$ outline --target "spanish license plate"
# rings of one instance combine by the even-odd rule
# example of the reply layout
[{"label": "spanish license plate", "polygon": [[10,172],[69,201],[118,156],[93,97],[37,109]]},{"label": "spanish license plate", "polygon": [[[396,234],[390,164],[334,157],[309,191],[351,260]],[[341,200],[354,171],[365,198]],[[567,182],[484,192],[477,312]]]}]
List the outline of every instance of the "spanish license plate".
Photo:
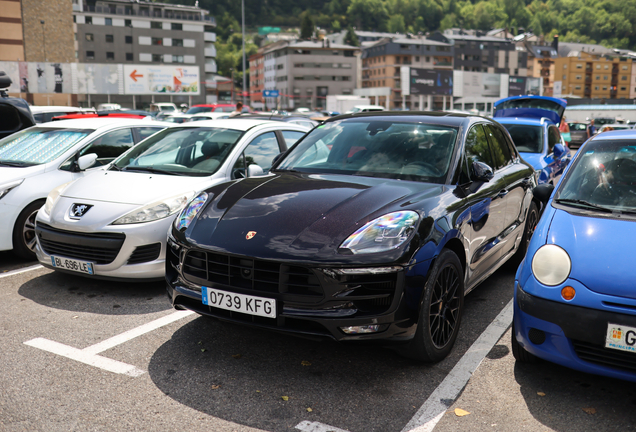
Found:
[{"label": "spanish license plate", "polygon": [[629,352],[636,353],[636,328],[615,324],[609,323],[608,326],[605,347]]},{"label": "spanish license plate", "polygon": [[204,304],[221,309],[253,315],[272,318],[276,318],[276,300],[274,299],[234,293],[206,287],[202,287],[202,300]]},{"label": "spanish license plate", "polygon": [[61,257],[55,256],[51,256],[52,265],[57,268],[64,269],[81,273],[93,275],[94,273],[93,267],[93,263],[84,261]]}]

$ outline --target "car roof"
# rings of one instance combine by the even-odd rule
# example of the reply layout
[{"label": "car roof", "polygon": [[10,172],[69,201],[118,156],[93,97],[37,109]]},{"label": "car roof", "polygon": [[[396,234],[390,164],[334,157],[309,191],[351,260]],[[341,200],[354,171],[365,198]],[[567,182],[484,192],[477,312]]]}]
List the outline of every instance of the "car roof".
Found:
[{"label": "car roof", "polygon": [[502,117],[493,119],[502,124],[514,124],[531,125],[540,126],[546,124],[553,124],[548,118],[542,119],[527,118],[517,117]]},{"label": "car roof", "polygon": [[195,104],[190,107],[234,107],[237,105],[235,104]]},{"label": "car roof", "polygon": [[95,112],[94,108],[84,108],[68,106],[30,106],[31,113],[43,113],[63,111],[68,112],[80,112],[84,111],[89,112]]},{"label": "car roof", "polygon": [[[217,119],[215,120],[206,120],[194,122],[183,123],[178,126],[185,127],[207,127],[224,128],[243,131],[246,131],[260,125],[276,125],[280,126],[284,123],[277,121],[272,121],[265,119],[261,120],[257,119]],[[285,124],[289,126],[297,126],[302,127],[302,126],[286,123]]]},{"label": "car roof", "polygon": [[37,127],[55,128],[84,129],[96,129],[120,126],[162,126],[166,127],[174,125],[171,123],[167,123],[151,120],[124,118],[102,117],[100,118],[94,118],[76,119],[62,120],[38,124]]},{"label": "car roof", "polygon": [[361,118],[373,118],[396,121],[411,122],[415,123],[420,122],[455,127],[465,124],[472,119],[479,120],[486,120],[494,124],[498,123],[489,118],[476,115],[453,113],[438,111],[379,111],[375,112],[371,112],[344,114],[328,118],[324,123],[327,124],[331,122]]},{"label": "car roof", "polygon": [[632,129],[622,129],[620,130],[616,130],[604,132],[601,134],[594,135],[592,139],[594,141],[601,140],[624,139],[636,140],[636,130]]}]

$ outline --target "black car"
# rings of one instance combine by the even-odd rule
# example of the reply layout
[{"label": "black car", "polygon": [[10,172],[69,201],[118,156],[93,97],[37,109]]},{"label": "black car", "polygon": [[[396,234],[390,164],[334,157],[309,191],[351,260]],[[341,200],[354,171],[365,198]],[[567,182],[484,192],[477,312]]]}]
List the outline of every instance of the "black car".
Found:
[{"label": "black car", "polygon": [[534,169],[522,160],[502,125],[483,117],[443,113],[385,112],[337,116],[310,131],[276,162],[269,174],[216,185],[197,196],[176,219],[169,234],[166,267],[167,290],[174,307],[239,323],[312,337],[325,337],[343,341],[381,341],[394,344],[403,355],[426,361],[440,361],[450,352],[459,331],[465,294],[482,282],[518,250],[523,253],[538,219],[537,203],[533,201]]},{"label": "black car", "polygon": [[35,125],[35,121],[31,112],[28,104],[24,99],[9,97],[7,91],[13,81],[3,72],[0,72],[0,139],[19,131]]}]

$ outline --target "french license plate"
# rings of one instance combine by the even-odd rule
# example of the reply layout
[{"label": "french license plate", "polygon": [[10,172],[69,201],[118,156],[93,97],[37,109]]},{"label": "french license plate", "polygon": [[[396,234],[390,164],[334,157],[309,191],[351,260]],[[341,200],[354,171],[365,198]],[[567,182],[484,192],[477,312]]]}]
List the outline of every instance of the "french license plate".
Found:
[{"label": "french license plate", "polygon": [[605,347],[629,352],[636,353],[636,328],[615,324],[609,323],[607,331]]},{"label": "french license plate", "polygon": [[93,263],[84,261],[78,260],[55,256],[51,256],[52,265],[57,268],[64,269],[81,273],[93,275],[94,273],[93,267]]},{"label": "french license plate", "polygon": [[224,291],[207,287],[202,287],[202,302],[206,305],[218,308],[247,314],[272,318],[276,318],[276,300],[274,299],[241,294]]}]

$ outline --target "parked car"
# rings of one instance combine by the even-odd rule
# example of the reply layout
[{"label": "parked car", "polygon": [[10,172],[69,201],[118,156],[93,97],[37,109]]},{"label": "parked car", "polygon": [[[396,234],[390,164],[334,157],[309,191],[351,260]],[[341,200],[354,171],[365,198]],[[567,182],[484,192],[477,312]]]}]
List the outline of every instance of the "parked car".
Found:
[{"label": "parked car", "polygon": [[220,182],[258,175],[268,171],[273,159],[306,133],[307,129],[301,126],[277,122],[250,120],[213,120],[175,125],[157,134],[122,155],[105,170],[94,172],[75,182],[58,187],[49,194],[46,204],[37,216],[37,256],[41,264],[52,269],[92,277],[139,281],[144,280],[163,279],[165,270],[166,242],[168,228],[184,205],[200,191]]},{"label": "parked car", "polygon": [[598,129],[597,134],[609,131],[616,130],[624,130],[633,129],[633,125],[631,124],[620,124],[616,123],[618,124],[606,124],[602,126]]},{"label": "parked car", "polygon": [[191,114],[175,113],[164,117],[162,121],[173,123],[179,123],[177,124],[188,122],[191,120],[192,116]]},{"label": "parked car", "polygon": [[556,184],[571,159],[570,149],[562,138],[558,128],[567,104],[566,100],[542,96],[514,96],[497,101],[494,105],[495,110],[493,118],[503,125],[508,131],[523,159],[531,164],[537,173],[538,183],[549,183]]},{"label": "parked car", "polygon": [[[223,112],[230,113],[236,110],[236,104],[198,104],[193,106],[187,110],[186,114],[193,114],[211,112]],[[252,112],[251,108],[245,105],[240,112],[247,113]]]},{"label": "parked car", "polygon": [[537,205],[533,202],[534,170],[521,159],[504,128],[490,119],[467,116],[392,113],[388,112],[334,117],[310,132],[273,165],[270,174],[216,185],[195,196],[176,219],[169,234],[166,271],[169,295],[174,307],[225,320],[299,335],[347,341],[378,341],[400,344],[402,354],[424,361],[440,361],[450,352],[459,331],[465,294],[475,288],[517,251],[523,251],[538,217]]},{"label": "parked car", "polygon": [[13,250],[18,255],[27,259],[35,259],[35,217],[51,190],[85,175],[87,168],[105,165],[138,142],[166,127],[165,124],[138,120],[101,118],[99,119],[65,120],[35,126],[16,133],[0,140],[0,221],[4,229],[0,230],[0,250]]},{"label": "parked car", "polygon": [[52,121],[52,118],[72,114],[90,113],[94,114],[96,111],[92,108],[87,108],[64,106],[31,106],[30,108],[36,123],[44,123]]},{"label": "parked car", "polygon": [[320,122],[312,119],[303,115],[295,115],[297,114],[285,115],[277,114],[266,112],[262,112],[260,113],[246,113],[241,115],[233,118],[239,118],[243,119],[248,118],[255,118],[266,119],[270,120],[277,121],[287,122],[304,126],[310,129],[320,124]]},{"label": "parked car", "polygon": [[350,111],[347,111],[347,113],[355,113],[368,112],[372,112],[385,111],[385,107],[377,105],[358,105],[353,107]]},{"label": "parked car", "polygon": [[572,148],[577,148],[584,143],[587,139],[587,128],[589,124],[588,122],[568,122],[568,124],[570,131],[571,140],[568,146]]},{"label": "parked car", "polygon": [[[24,99],[9,97],[7,91],[13,81],[3,72],[0,72],[0,139],[34,125],[35,121],[31,112],[28,104]],[[2,195],[2,191],[0,188],[0,198]]]},{"label": "parked car", "polygon": [[599,133],[584,144],[556,189],[550,185],[541,185],[534,193],[548,205],[531,241],[525,258],[516,274],[512,350],[517,362],[532,362],[538,357],[579,371],[636,382],[636,295],[633,245],[636,241],[634,228],[636,209],[636,130]]},{"label": "parked car", "polygon": [[220,112],[203,112],[195,114],[190,114],[191,116],[189,121],[191,122],[193,121],[214,120],[221,119],[225,119],[229,118],[230,113]]},{"label": "parked car", "polygon": [[152,113],[153,112],[161,113],[165,112],[176,113],[180,111],[177,108],[176,104],[172,103],[168,103],[162,102],[164,103],[151,103],[149,107],[149,111]]}]

